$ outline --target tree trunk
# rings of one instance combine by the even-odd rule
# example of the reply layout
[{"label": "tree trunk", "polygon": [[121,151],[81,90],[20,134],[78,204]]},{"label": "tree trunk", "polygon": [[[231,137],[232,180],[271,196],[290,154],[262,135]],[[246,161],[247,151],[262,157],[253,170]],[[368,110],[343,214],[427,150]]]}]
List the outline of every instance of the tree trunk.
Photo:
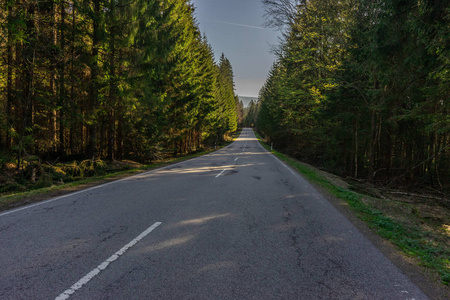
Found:
[{"label": "tree trunk", "polygon": [[[434,165],[434,173],[435,180],[438,186],[442,189],[443,187],[442,182],[441,184],[439,169],[440,148],[442,147],[441,144],[441,140],[437,132],[435,132],[434,137],[435,135],[434,142],[434,153],[433,151],[434,158],[432,161]],[[445,138],[444,140],[444,148],[445,146]]]},{"label": "tree trunk", "polygon": [[98,97],[99,93],[98,86],[98,80],[99,70],[98,61],[100,38],[100,0],[93,1],[94,7],[93,25],[92,46],[92,51],[90,67],[91,71],[91,77],[89,93],[88,116],[90,122],[88,124],[89,137],[89,141],[87,149],[87,154],[89,158],[93,158],[96,154],[97,142],[97,123],[95,110],[98,103]]},{"label": "tree trunk", "polygon": [[369,151],[369,161],[368,176],[368,180],[371,181],[373,180],[373,176],[375,167],[375,158],[376,138],[376,114],[375,110],[372,110],[371,123],[371,135]]},{"label": "tree trunk", "polygon": [[108,127],[107,138],[108,142],[107,159],[111,161],[114,160],[114,155],[115,121],[114,117],[115,99],[115,38],[116,40],[115,32],[116,28],[114,20],[115,16],[115,0],[111,0],[110,3],[110,42],[110,62],[109,69],[110,67],[109,92],[109,102],[108,123]]},{"label": "tree trunk", "polygon": [[[116,158],[120,160],[123,159],[123,135],[124,117],[123,119],[124,111],[124,107],[123,98],[119,95],[116,99],[115,117],[117,120],[117,142],[116,140],[117,148]],[[118,51],[118,57],[119,65],[118,74],[119,78],[122,78],[123,74],[123,64],[121,64],[122,60],[123,60],[122,51]]]},{"label": "tree trunk", "polygon": [[11,150],[12,140],[11,134],[12,120],[12,105],[13,101],[12,88],[13,83],[12,79],[13,69],[13,48],[12,43],[13,45],[12,29],[10,28],[12,20],[11,21],[12,15],[12,7],[8,5],[8,1],[7,0],[6,8],[8,15],[7,14],[8,22],[8,30],[7,53],[7,85],[6,89],[7,93],[6,106],[6,149],[7,151]]},{"label": "tree trunk", "polygon": [[[23,43],[16,43],[15,48],[15,56],[16,58],[14,71],[15,75],[14,82],[16,94],[14,98],[15,102],[16,102],[14,106],[15,108],[12,112],[15,122],[10,125],[20,134],[24,125],[25,112],[24,105],[23,80],[24,75],[20,67],[24,63],[22,62],[23,58],[22,56],[23,48]],[[11,139],[13,145],[17,145],[20,149],[20,137],[16,136],[16,138]],[[17,155],[18,157],[17,168],[19,171],[20,163],[20,159],[21,155],[19,149]]]},{"label": "tree trunk", "polygon": [[[75,59],[75,18],[76,16],[75,11],[76,11],[74,7],[72,7],[72,11],[71,38],[70,45],[71,43],[71,49],[70,72],[70,103],[74,104],[75,102],[74,86],[75,84],[74,63]],[[70,153],[73,154],[75,149],[75,131],[78,124],[78,122],[72,121],[70,124]]]},{"label": "tree trunk", "polygon": [[60,46],[59,65],[59,108],[60,106],[59,115],[59,139],[58,152],[61,156],[65,154],[65,137],[64,114],[65,108],[66,108],[64,99],[66,95],[65,86],[65,24],[65,2],[61,0],[60,7],[60,33],[59,42]]},{"label": "tree trunk", "polygon": [[[51,151],[56,153],[58,141],[57,126],[57,109],[56,111],[57,103],[57,95],[55,81],[56,74],[55,73],[56,57],[52,48],[51,52],[52,54],[50,58],[51,64],[50,79],[49,77],[50,84],[50,88],[52,100],[53,108],[51,112],[51,120],[50,120],[52,132],[52,147]],[[51,42],[54,49],[56,46],[56,39],[55,16],[55,11],[56,13],[54,1],[50,1],[50,8],[51,20],[50,24],[51,30]]]},{"label": "tree trunk", "polygon": [[35,45],[35,41],[36,37],[34,36],[35,32],[35,15],[35,11],[33,5],[29,9],[29,20],[25,23],[27,23],[27,36],[29,36],[28,42],[23,53],[22,67],[24,71],[23,92],[23,96],[25,107],[25,116],[24,120],[25,124],[24,128],[22,128],[22,139],[25,135],[25,131],[28,129],[33,130],[34,120],[34,72],[36,52]]},{"label": "tree trunk", "polygon": [[354,153],[354,178],[358,178],[358,150],[359,152],[358,145],[358,123],[356,120],[355,124],[354,135],[355,144]]},{"label": "tree trunk", "polygon": [[119,108],[118,116],[117,135],[117,159],[122,160],[123,158],[123,116],[123,112],[121,108]]}]

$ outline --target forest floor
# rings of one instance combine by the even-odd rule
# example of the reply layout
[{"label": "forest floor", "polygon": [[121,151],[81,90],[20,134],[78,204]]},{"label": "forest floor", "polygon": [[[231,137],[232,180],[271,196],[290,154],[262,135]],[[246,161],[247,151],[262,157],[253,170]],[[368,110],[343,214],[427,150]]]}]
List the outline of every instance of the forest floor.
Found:
[{"label": "forest floor", "polygon": [[[363,233],[428,295],[433,299],[449,299],[450,289],[450,201],[449,196],[432,190],[418,189],[412,191],[395,187],[388,187],[350,178],[342,178],[273,150],[272,153],[296,170],[320,190],[333,205],[340,211]],[[258,136],[263,145],[270,151],[270,147]]]}]

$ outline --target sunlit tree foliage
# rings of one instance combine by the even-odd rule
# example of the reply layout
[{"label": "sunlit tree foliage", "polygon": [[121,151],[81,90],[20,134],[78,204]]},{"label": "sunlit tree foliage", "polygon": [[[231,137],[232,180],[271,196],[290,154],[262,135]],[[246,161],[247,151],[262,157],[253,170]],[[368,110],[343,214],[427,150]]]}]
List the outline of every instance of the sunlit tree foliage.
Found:
[{"label": "sunlit tree foliage", "polygon": [[237,109],[231,65],[224,55],[216,65],[213,52],[205,37],[200,36],[193,5],[188,0],[21,0],[2,0],[0,12],[0,146],[4,155],[14,158],[19,168],[23,159],[29,157],[66,159],[99,157],[111,159],[134,158],[147,161],[163,153],[185,153],[201,148],[207,143],[221,142],[225,136],[237,129]]}]

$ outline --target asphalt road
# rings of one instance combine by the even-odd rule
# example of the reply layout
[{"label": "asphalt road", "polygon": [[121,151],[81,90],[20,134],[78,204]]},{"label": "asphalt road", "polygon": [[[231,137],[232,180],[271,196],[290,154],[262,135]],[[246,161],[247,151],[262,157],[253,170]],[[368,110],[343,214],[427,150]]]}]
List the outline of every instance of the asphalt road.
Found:
[{"label": "asphalt road", "polygon": [[228,147],[208,155],[97,187],[0,214],[0,299],[312,299],[427,299],[427,297],[339,212],[305,180],[261,147],[251,129],[244,129],[239,139]]}]

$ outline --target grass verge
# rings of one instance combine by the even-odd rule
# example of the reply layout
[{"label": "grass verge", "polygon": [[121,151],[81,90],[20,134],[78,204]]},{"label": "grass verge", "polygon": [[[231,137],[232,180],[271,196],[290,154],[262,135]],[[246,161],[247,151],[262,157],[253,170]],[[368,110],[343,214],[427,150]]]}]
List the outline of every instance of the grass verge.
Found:
[{"label": "grass verge", "polygon": [[[270,147],[265,143],[257,133],[257,138],[265,148],[277,157],[295,169],[311,182],[322,187],[328,192],[339,199],[344,200],[356,214],[361,219],[372,229],[382,237],[388,240],[395,245],[407,256],[415,259],[420,265],[430,269],[438,274],[442,283],[448,286],[450,281],[450,250],[445,241],[445,234],[440,233],[439,230],[424,230],[419,226],[415,226],[413,222],[404,222],[400,219],[389,216],[389,206],[385,206],[383,210],[378,209],[373,203],[378,200],[370,196],[364,195],[336,185],[311,167],[275,150],[271,151]],[[370,198],[376,201],[366,201]]]}]

